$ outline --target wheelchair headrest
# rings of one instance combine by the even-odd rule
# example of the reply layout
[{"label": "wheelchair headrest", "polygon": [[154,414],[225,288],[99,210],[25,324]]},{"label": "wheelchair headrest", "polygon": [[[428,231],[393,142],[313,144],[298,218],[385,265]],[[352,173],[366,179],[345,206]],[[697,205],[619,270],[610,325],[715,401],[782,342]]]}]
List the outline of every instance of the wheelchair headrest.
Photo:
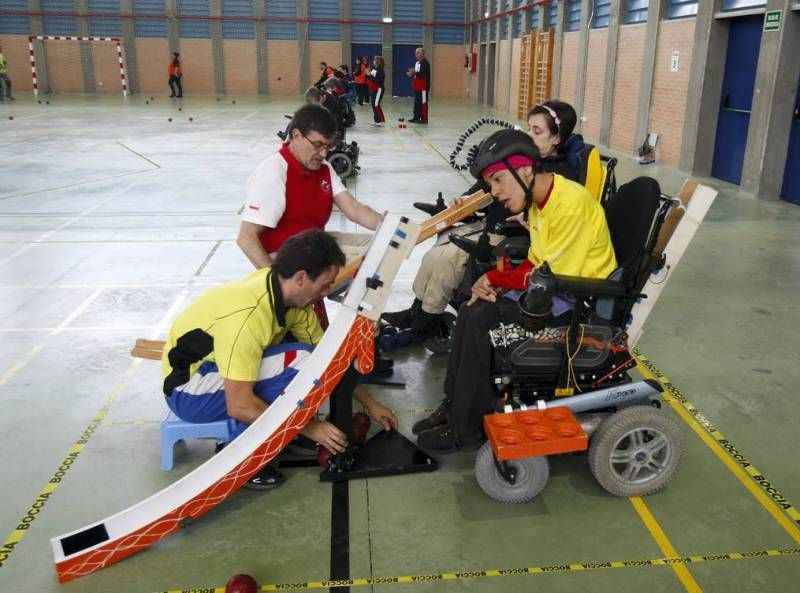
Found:
[{"label": "wheelchair headrest", "polygon": [[606,217],[618,264],[626,272],[632,267],[643,253],[651,236],[654,220],[660,204],[661,191],[657,181],[649,177],[639,177],[619,187],[618,191],[608,202],[605,207]]}]

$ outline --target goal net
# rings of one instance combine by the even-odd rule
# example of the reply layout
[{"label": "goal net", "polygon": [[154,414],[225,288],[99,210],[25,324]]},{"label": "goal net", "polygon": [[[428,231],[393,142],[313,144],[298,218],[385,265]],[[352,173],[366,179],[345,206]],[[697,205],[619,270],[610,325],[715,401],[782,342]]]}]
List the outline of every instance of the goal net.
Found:
[{"label": "goal net", "polygon": [[127,77],[124,55],[119,38],[110,37],[54,36],[29,36],[29,43],[33,89],[36,96],[40,93],[85,93],[116,94],[121,92],[126,97],[128,93]]}]

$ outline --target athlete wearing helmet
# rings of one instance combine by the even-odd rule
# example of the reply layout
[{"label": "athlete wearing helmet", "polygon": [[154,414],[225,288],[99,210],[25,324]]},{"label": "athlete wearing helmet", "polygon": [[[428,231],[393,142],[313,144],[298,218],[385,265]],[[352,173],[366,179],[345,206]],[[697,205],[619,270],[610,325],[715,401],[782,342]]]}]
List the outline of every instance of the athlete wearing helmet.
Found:
[{"label": "athlete wearing helmet", "polygon": [[[524,290],[533,269],[547,261],[554,274],[606,279],[617,265],[602,207],[584,187],[557,174],[541,171],[538,150],[529,136],[521,131],[503,130],[489,136],[483,143],[470,168],[472,175],[487,182],[494,198],[512,214],[524,213],[530,225],[531,245],[527,259],[512,271],[490,271],[474,283],[471,300],[460,309],[444,386],[445,399],[432,415],[416,423],[411,430],[419,436],[419,445],[426,449],[444,452],[475,448],[483,442],[482,419],[484,415],[495,411],[498,399],[490,378],[492,350],[487,332],[500,322],[519,322],[522,315],[515,299],[500,298],[511,289]],[[553,325],[560,325],[568,319],[571,304],[567,299],[556,297],[553,303]]]}]

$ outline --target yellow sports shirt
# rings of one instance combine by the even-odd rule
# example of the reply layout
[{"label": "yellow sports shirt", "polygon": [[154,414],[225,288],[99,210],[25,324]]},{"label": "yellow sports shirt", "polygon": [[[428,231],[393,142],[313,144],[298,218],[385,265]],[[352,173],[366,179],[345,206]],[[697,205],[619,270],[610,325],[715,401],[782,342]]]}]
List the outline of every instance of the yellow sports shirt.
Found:
[{"label": "yellow sports shirt", "polygon": [[299,341],[315,345],[321,340],[323,333],[311,304],[305,308],[285,307],[277,276],[268,267],[254,272],[239,280],[214,287],[204,293],[176,318],[172,325],[162,358],[163,389],[166,396],[175,388],[186,383],[202,363],[215,363],[221,376],[228,379],[242,381],[257,381],[263,352],[269,346],[279,344],[289,330]]}]

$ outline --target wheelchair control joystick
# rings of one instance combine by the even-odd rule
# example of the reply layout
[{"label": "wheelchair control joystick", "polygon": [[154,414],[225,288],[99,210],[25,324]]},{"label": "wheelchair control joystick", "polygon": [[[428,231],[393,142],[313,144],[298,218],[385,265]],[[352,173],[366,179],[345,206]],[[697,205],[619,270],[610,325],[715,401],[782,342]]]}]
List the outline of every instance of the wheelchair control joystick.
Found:
[{"label": "wheelchair control joystick", "polygon": [[527,322],[527,330],[538,330],[544,327],[551,313],[553,297],[556,285],[556,279],[546,261],[540,266],[536,268],[530,278],[528,288],[524,295],[519,299],[519,307]]},{"label": "wheelchair control joystick", "polygon": [[437,202],[434,204],[422,202],[414,202],[414,207],[430,215],[430,216],[434,216],[439,213],[443,211],[447,208],[443,198],[442,192],[438,192]]}]

